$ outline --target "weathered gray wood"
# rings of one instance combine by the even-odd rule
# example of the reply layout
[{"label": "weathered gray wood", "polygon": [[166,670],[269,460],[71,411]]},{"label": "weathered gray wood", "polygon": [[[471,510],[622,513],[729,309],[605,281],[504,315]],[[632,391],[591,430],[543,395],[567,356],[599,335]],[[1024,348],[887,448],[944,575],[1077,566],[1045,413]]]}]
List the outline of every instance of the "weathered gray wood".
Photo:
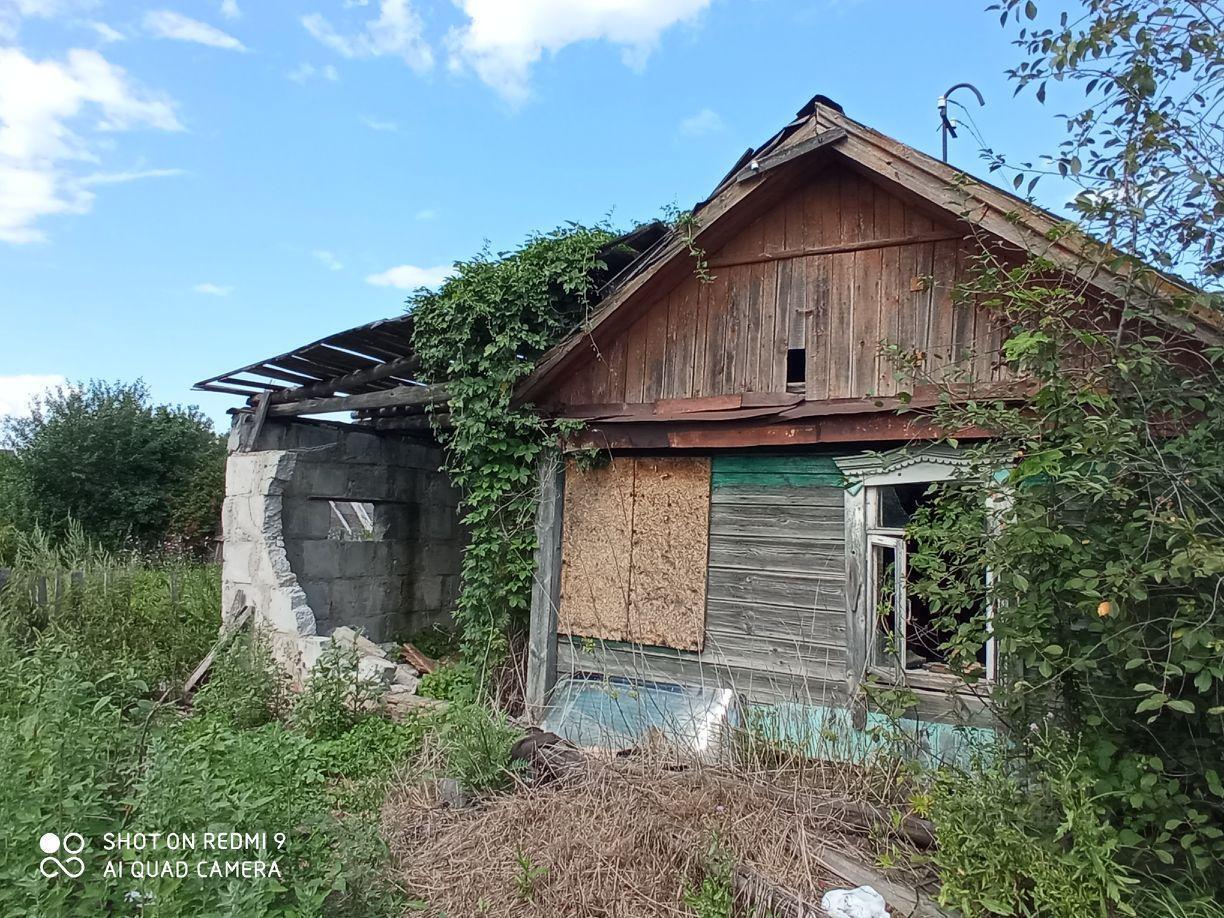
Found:
[{"label": "weathered gray wood", "polygon": [[550,452],[541,458],[538,471],[539,493],[536,522],[537,543],[530,615],[527,669],[526,704],[529,718],[537,720],[542,717],[557,671],[557,626],[560,600],[564,465],[558,452]]},{"label": "weathered gray wood", "polygon": [[251,618],[253,613],[252,607],[248,606],[243,608],[236,618],[223,625],[221,634],[210,650],[185,681],[182,691],[184,695],[190,694],[214,663],[217,653],[229,643],[235,635],[243,629]]},{"label": "weathered gray wood", "polygon": [[811,572],[834,574],[841,576],[844,572],[844,545],[843,541],[795,538],[780,538],[776,540],[758,537],[718,538],[710,547],[709,563],[712,568],[741,568],[758,571],[767,568],[771,570],[802,573]]},{"label": "weathered gray wood", "polygon": [[842,573],[820,575],[764,570],[753,571],[718,568],[710,568],[709,596],[745,602],[757,602],[813,608],[843,607],[845,602],[845,582]]},{"label": "weathered gray wood", "polygon": [[748,636],[758,641],[772,638],[836,647],[844,655],[846,647],[846,621],[843,608],[831,609],[808,608],[739,601],[719,597],[711,600],[707,607],[707,631],[731,635]]},{"label": "weathered gray wood", "polygon": [[845,583],[848,654],[848,668],[847,675],[851,693],[855,692],[866,674],[868,659],[869,624],[874,627],[874,622],[868,614],[866,594],[866,489],[860,486],[856,493],[849,489],[845,490]]},{"label": "weathered gray wood", "polygon": [[717,536],[739,537],[746,536],[774,537],[780,533],[800,534],[804,537],[824,541],[835,541],[844,537],[844,523],[839,512],[834,516],[823,508],[781,506],[772,508],[750,505],[737,508],[733,513],[712,513],[710,534],[712,539]]},{"label": "weathered gray wood", "polygon": [[414,373],[420,366],[419,356],[413,355],[392,360],[371,368],[352,372],[324,382],[314,383],[286,389],[273,393],[272,400],[274,404],[288,403],[308,398],[331,396],[338,391],[342,391],[385,379],[394,376]]},{"label": "weathered gray wood", "polygon": [[830,519],[839,519],[843,502],[840,489],[824,487],[778,487],[738,485],[734,487],[721,487],[713,489],[711,501],[715,505],[742,506],[746,505],[764,507],[770,506],[824,508],[828,513]]},{"label": "weathered gray wood", "polygon": [[428,386],[400,386],[382,391],[343,396],[305,399],[291,403],[274,405],[268,410],[271,416],[295,416],[397,406],[419,406],[445,403],[450,396],[443,385]]},{"label": "weathered gray wood", "polygon": [[737,182],[743,182],[815,151],[839,142],[848,137],[845,128],[836,127],[820,133],[810,138],[775,152],[751,161],[736,177]]}]

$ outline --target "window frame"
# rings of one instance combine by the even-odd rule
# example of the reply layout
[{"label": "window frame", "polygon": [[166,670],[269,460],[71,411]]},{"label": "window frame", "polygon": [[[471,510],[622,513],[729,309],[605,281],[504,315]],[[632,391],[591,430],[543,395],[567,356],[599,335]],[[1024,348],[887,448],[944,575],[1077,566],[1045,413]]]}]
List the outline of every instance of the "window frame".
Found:
[{"label": "window frame", "polygon": [[[940,482],[950,479],[969,461],[949,446],[932,446],[917,450],[904,448],[887,453],[866,455],[837,461],[850,483],[846,491],[847,605],[850,645],[848,681],[852,690],[869,674],[899,685],[945,691],[952,689],[972,694],[976,687],[965,682],[960,676],[905,668],[905,628],[908,611],[908,585],[904,572],[908,566],[908,548],[905,543],[905,530],[878,525],[880,488],[891,485]],[[888,662],[877,659],[878,636],[879,574],[876,548],[887,547],[894,551],[896,574],[893,592],[893,630],[899,641],[896,658]],[[985,649],[985,671],[981,684],[994,685],[998,672],[998,647],[990,625],[996,611],[991,603],[986,609],[988,638]],[[994,572],[986,570],[987,585]]]}]

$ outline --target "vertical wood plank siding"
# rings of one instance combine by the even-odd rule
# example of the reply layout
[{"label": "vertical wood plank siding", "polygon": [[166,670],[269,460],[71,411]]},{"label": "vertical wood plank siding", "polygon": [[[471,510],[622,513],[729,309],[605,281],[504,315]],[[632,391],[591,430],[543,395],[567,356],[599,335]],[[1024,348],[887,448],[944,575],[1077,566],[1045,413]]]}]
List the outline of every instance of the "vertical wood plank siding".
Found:
[{"label": "vertical wood plank siding", "polygon": [[637,403],[758,391],[785,391],[787,348],[806,349],[806,398],[816,399],[895,394],[894,366],[878,352],[882,340],[922,354],[925,369],[949,372],[958,365],[983,381],[1000,379],[997,356],[1001,331],[984,311],[952,295],[971,267],[970,248],[954,223],[939,222],[845,167],[824,170],[708,257],[714,279],[706,284],[691,275],[643,311],[626,329],[591,343],[595,358],[542,401],[549,406],[598,403]]},{"label": "vertical wood plank siding", "polygon": [[638,644],[560,637],[557,660],[560,671],[583,671],[697,685],[729,685],[755,701],[804,701],[827,703],[844,701],[847,670],[845,524],[841,473],[830,459],[817,456],[717,456],[713,461],[709,524],[709,553],[704,648],[696,653]]}]

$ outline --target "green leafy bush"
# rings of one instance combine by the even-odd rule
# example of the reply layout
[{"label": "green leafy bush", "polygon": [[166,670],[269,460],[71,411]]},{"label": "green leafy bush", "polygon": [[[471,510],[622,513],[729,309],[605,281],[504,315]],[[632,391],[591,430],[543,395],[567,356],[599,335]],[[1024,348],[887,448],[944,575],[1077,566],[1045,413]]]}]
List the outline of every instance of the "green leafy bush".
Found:
[{"label": "green leafy bush", "polygon": [[938,847],[932,856],[943,881],[939,900],[967,916],[996,915],[1066,918],[1136,913],[1129,903],[1135,880],[1120,858],[1121,840],[1093,786],[1094,780],[1080,750],[1070,747],[1064,737],[1057,735],[1031,743],[1032,763],[1023,772],[1010,763],[1003,748],[991,757],[979,757],[969,771],[945,769],[936,778],[931,796],[931,815],[936,826]]},{"label": "green leafy bush", "polygon": [[109,560],[87,569],[36,567],[15,570],[0,597],[0,613],[15,638],[32,641],[38,634],[77,648],[89,648],[81,662],[90,672],[102,674],[118,659],[159,691],[179,685],[214,644],[220,620],[220,570],[212,565],[174,564],[152,567]]},{"label": "green leafy bush", "polygon": [[257,636],[241,633],[218,653],[207,682],[197,693],[194,700],[195,710],[202,716],[218,719],[237,729],[255,728],[280,719],[286,712],[289,701],[287,678],[272,657],[264,641]]},{"label": "green leafy bush", "polygon": [[377,813],[391,782],[412,765],[415,756],[421,748],[425,733],[437,727],[433,716],[422,714],[397,723],[382,717],[367,717],[345,733],[333,739],[317,740],[314,745],[326,772],[336,780],[334,791],[338,805],[348,812]]},{"label": "green leafy bush", "polygon": [[513,768],[510,756],[511,749],[522,734],[499,712],[491,711],[477,704],[457,704],[448,709],[438,735],[438,745],[443,757],[446,775],[456,779],[467,790],[477,794],[503,790],[510,786],[513,778]]},{"label": "green leafy bush", "polygon": [[[236,727],[251,722],[250,709],[222,703],[237,698],[245,685],[256,695],[270,688],[258,665],[223,666],[208,716],[186,718],[149,700],[150,687],[119,660],[109,660],[109,673],[72,646],[41,636],[20,645],[6,632],[0,638],[0,814],[0,914],[17,916],[134,914],[133,897],[139,897],[145,915],[392,915],[403,910],[396,893],[383,881],[386,853],[374,820],[388,777],[419,743],[421,724],[395,725],[370,717],[353,731],[322,742],[273,720],[251,730]],[[106,878],[101,874],[106,859],[157,860],[150,852],[103,852],[103,832],[227,831],[285,833],[283,849],[270,840],[267,851],[234,853],[233,859],[277,860],[280,879],[154,878]],[[87,839],[82,878],[49,882],[38,873],[38,840],[46,831],[78,832]]]},{"label": "green leafy bush", "polygon": [[[123,802],[137,762],[141,731],[152,706],[143,699],[149,687],[122,666],[107,675],[90,676],[84,653],[66,644],[41,639],[21,649],[9,634],[0,631],[0,816],[0,913],[7,916],[98,915],[116,902],[115,891],[98,882],[49,882],[37,871],[42,855],[37,842],[45,832],[76,832],[91,840],[123,826]],[[102,868],[96,848],[83,853],[90,876]]]},{"label": "green leafy bush", "polygon": [[456,265],[454,274],[438,291],[418,290],[407,306],[415,315],[414,346],[421,359],[424,378],[448,385],[450,427],[435,431],[447,450],[447,469],[462,495],[463,521],[470,535],[462,564],[463,589],[455,615],[463,633],[463,652],[482,678],[506,654],[509,629],[522,626],[528,613],[533,569],[536,462],[555,434],[555,427],[527,407],[510,405],[515,384],[532,371],[534,360],[583,318],[597,281],[598,253],[613,237],[607,230],[574,226],[531,237],[514,253],[493,255],[487,251]]},{"label": "green leafy bush", "polygon": [[422,696],[450,702],[467,703],[475,700],[476,692],[476,683],[475,670],[468,664],[460,662],[441,665],[433,672],[422,676],[416,692]]},{"label": "green leafy bush", "polygon": [[3,427],[6,443],[16,451],[15,462],[8,462],[0,495],[7,503],[0,516],[23,529],[37,522],[59,533],[72,518],[80,523],[85,533],[111,550],[131,546],[152,550],[173,545],[198,553],[204,550],[217,525],[223,493],[224,443],[198,408],[153,405],[147,387],[140,381],[130,384],[95,381],[49,390],[34,402],[29,416],[8,418]]},{"label": "green leafy bush", "polygon": [[361,675],[358,664],[360,655],[355,645],[344,645],[328,640],[312,670],[306,684],[293,709],[293,723],[308,736],[321,739],[335,739],[351,729],[378,709],[385,686]]},{"label": "green leafy bush", "polygon": [[735,918],[736,914],[732,876],[732,864],[725,852],[721,851],[716,838],[712,843],[700,884],[696,886],[687,886],[682,897],[684,903],[692,912],[696,918]]}]

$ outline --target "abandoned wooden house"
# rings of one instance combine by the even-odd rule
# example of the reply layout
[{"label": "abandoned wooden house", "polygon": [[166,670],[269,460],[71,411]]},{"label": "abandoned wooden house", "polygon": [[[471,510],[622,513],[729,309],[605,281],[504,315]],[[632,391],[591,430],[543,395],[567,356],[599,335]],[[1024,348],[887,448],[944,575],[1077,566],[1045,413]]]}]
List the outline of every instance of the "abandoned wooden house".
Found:
[{"label": "abandoned wooden house", "polygon": [[[562,725],[570,716],[628,734],[671,713],[691,721],[702,704],[722,717],[730,705],[760,712],[794,711],[817,732],[848,711],[859,730],[874,714],[860,702],[865,679],[905,685],[918,700],[909,714],[921,741],[938,747],[950,740],[949,725],[981,723],[981,698],[999,667],[993,645],[982,647],[976,688],[952,672],[923,604],[906,598],[906,520],[964,460],[920,414],[900,412],[898,375],[879,347],[885,341],[918,355],[927,373],[955,373],[968,395],[1023,399],[1024,387],[998,358],[1003,331],[996,316],[952,296],[982,246],[1017,255],[1039,244],[1054,265],[1079,273],[1082,253],[1053,233],[1058,218],[848,118],[837,104],[817,95],[778,134],[737,162],[685,228],[647,227],[632,236],[631,255],[611,266],[602,301],[578,330],[542,357],[516,396],[551,416],[580,419],[587,425],[541,472],[536,586],[531,607],[528,707]],[[240,416],[231,463],[254,463],[263,452],[297,450],[299,472],[263,465],[256,484],[233,473],[227,505],[226,584],[233,591],[262,575],[235,537],[237,491],[292,494],[306,469],[306,499],[359,500],[383,508],[414,507],[400,549],[353,551],[371,573],[382,556],[405,566],[409,614],[440,615],[455,594],[460,535],[435,446],[421,443],[421,404],[446,397],[439,387],[413,386],[408,317],[342,334],[200,385],[256,396]],[[301,545],[301,580],[319,632],[343,614],[335,603],[334,563]],[[284,418],[336,409],[360,411],[365,431],[329,427],[286,447]],[[350,463],[376,461],[380,471],[365,479],[307,458],[319,439],[351,439],[339,452]],[[1119,279],[1104,269],[1084,279],[1109,299]],[[1221,327],[1206,315],[1190,335],[1219,343]],[[326,539],[325,508],[311,514],[309,539]],[[972,428],[956,432],[961,442],[989,436]],[[607,461],[585,462],[591,446]],[[339,577],[355,574],[342,560]]]}]

